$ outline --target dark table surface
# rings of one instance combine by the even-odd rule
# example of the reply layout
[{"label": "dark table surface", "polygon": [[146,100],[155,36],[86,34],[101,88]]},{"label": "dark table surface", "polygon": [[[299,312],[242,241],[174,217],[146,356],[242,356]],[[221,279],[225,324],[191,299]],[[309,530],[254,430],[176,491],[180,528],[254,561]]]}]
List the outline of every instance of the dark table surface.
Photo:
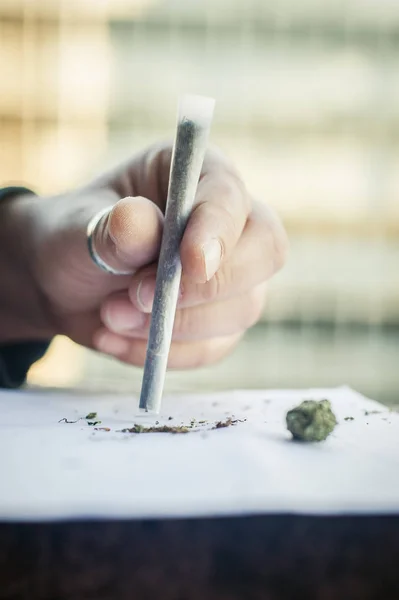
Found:
[{"label": "dark table surface", "polygon": [[105,521],[22,524],[0,523],[0,599],[82,600],[91,599],[107,600],[156,599],[167,600],[304,599],[399,600],[399,516],[371,517],[315,517],[280,515],[259,517],[150,521]]}]

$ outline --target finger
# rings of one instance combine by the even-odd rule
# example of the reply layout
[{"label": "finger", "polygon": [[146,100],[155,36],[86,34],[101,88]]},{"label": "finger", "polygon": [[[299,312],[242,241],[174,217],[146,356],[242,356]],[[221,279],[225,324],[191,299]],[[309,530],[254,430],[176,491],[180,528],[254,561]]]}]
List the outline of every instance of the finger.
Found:
[{"label": "finger", "polygon": [[215,170],[213,163],[202,175],[198,187],[195,205],[184,234],[180,250],[183,269],[187,277],[198,283],[209,281],[219,269],[222,262],[228,260],[240,237],[245,225],[250,210],[251,200],[243,184],[236,174],[223,167]]},{"label": "finger", "polygon": [[[222,267],[211,280],[205,283],[195,283],[183,270],[179,302],[179,307],[189,307],[208,302],[215,302],[244,294],[261,283],[266,281],[283,266],[288,249],[288,242],[283,228],[279,220],[270,209],[263,204],[256,202],[248,219],[241,237],[230,259],[224,263]],[[156,267],[153,265],[137,272],[130,281],[129,296],[133,305],[144,312],[151,312],[155,286]]]},{"label": "finger", "polygon": [[[263,311],[265,300],[265,284],[260,285],[244,295],[235,297],[226,301],[200,305],[196,307],[182,309],[177,311],[174,323],[173,336],[173,341],[191,341],[223,337],[244,332],[258,321]],[[101,310],[101,320],[109,331],[127,337],[144,339],[148,338],[151,316],[140,311],[132,305],[127,294],[111,295],[103,304]]]},{"label": "finger", "polygon": [[[173,369],[190,369],[212,364],[220,360],[235,348],[242,336],[242,334],[232,336],[194,342],[174,342],[171,347],[168,359],[168,368]],[[97,331],[93,338],[93,346],[99,351],[117,358],[123,362],[137,366],[143,366],[145,362],[147,344],[147,340],[137,339],[129,339],[110,332],[105,328]]]},{"label": "finger", "polygon": [[[183,270],[178,308],[195,306],[199,304],[221,301],[245,294],[267,281],[281,269],[285,263],[288,251],[288,244],[287,237],[281,223],[272,210],[262,203],[256,203],[246,223],[243,233],[232,254],[230,259],[226,261],[212,279],[204,283],[195,283]],[[134,297],[134,289],[139,273],[131,282],[129,288],[130,298]]]},{"label": "finger", "polygon": [[97,226],[93,235],[94,239],[94,244],[96,251],[103,261],[116,270],[123,271],[135,270],[152,261],[158,256],[162,234],[163,216],[159,208],[148,199],[141,197],[128,197],[119,201],[108,214],[103,217]]}]

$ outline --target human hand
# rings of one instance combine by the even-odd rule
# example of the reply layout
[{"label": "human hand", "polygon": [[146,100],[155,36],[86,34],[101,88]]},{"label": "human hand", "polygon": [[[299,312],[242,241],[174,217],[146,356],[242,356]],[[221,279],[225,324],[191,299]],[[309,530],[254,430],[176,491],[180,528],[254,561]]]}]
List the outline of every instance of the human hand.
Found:
[{"label": "human hand", "polygon": [[[155,280],[156,264],[160,246],[171,156],[171,145],[153,147],[114,171],[71,193],[30,201],[30,222],[34,277],[39,290],[47,321],[46,328],[54,334],[65,334],[78,343],[136,365],[144,364]],[[282,225],[270,208],[252,198],[230,162],[217,149],[207,152],[193,209],[181,245],[183,275],[169,359],[169,368],[190,368],[212,363],[223,357],[235,346],[246,330],[258,320],[263,310],[266,282],[283,265],[287,249],[287,241]],[[132,271],[133,275],[117,276],[103,272],[90,258],[87,247],[86,230],[90,218],[107,205],[114,205],[112,211],[101,219],[94,233],[94,243],[100,257],[118,271]]]}]

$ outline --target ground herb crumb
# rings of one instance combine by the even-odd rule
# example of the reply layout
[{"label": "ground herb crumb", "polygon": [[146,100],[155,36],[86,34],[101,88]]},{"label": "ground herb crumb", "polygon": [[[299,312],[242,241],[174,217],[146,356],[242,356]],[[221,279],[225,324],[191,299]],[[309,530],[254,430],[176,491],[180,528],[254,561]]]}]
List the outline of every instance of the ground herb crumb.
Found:
[{"label": "ground herb crumb", "polygon": [[122,433],[145,434],[148,433],[166,433],[181,434],[189,432],[189,427],[183,426],[177,426],[173,427],[165,425],[154,426],[146,427],[142,425],[138,424],[134,424],[132,428],[126,428],[121,430]]},{"label": "ground herb crumb", "polygon": [[101,424],[101,421],[87,421],[87,425],[90,426],[95,426]]},{"label": "ground herb crumb", "polygon": [[95,431],[101,431],[108,432],[112,430],[108,427],[94,427]]},{"label": "ground herb crumb", "polygon": [[225,428],[230,426],[234,426],[238,423],[242,423],[248,420],[246,418],[242,419],[237,419],[230,417],[225,420],[225,421],[218,421],[212,429],[216,429]]},{"label": "ground herb crumb", "polygon": [[229,419],[228,417],[225,421],[221,421],[217,422],[213,428],[214,429],[219,429],[228,427],[234,424],[233,423],[231,416]]},{"label": "ground herb crumb", "polygon": [[[197,421],[191,418],[190,425],[184,425],[174,426],[162,425],[146,426],[135,423],[132,427],[119,430],[123,433],[141,434],[152,433],[161,433],[184,434],[194,431],[198,432],[200,427],[209,423],[206,421]],[[219,429],[235,425],[239,422],[243,422],[247,419],[238,420],[240,419],[232,419],[231,417],[223,421],[219,421],[210,429]]]},{"label": "ground herb crumb", "polygon": [[354,417],[350,416],[346,417],[343,419],[346,421],[353,421],[354,419]]},{"label": "ground herb crumb", "polygon": [[377,410],[373,410],[369,411],[365,410],[364,412],[365,416],[367,416],[377,414],[381,414],[382,411]]},{"label": "ground herb crumb", "polygon": [[97,412],[91,412],[87,414],[85,418],[87,420],[93,421],[94,420],[97,418]]},{"label": "ground herb crumb", "polygon": [[286,416],[287,429],[290,431],[294,439],[302,441],[311,442],[321,441],[325,440],[334,429],[337,423],[336,417],[332,411],[330,402],[326,400],[317,401],[313,400],[305,400],[300,405],[289,411]]}]

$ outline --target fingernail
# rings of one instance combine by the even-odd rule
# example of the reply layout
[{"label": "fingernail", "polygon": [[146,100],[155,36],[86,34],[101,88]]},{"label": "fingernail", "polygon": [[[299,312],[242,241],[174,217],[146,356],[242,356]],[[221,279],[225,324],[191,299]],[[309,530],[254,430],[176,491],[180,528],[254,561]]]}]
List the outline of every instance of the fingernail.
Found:
[{"label": "fingernail", "polygon": [[155,281],[153,277],[147,277],[142,280],[139,284],[137,290],[137,300],[139,304],[143,311],[148,312],[152,311],[152,307],[155,291]]},{"label": "fingernail", "polygon": [[103,319],[108,328],[117,333],[123,333],[129,331],[133,331],[144,327],[146,319],[146,315],[138,311],[135,307],[131,306],[129,307],[122,306],[118,307],[108,308],[105,313]]},{"label": "fingernail", "polygon": [[127,353],[130,347],[130,342],[127,340],[121,338],[114,334],[110,332],[104,332],[98,336],[96,342],[96,346],[99,351],[108,354],[118,357],[118,356],[122,356]]},{"label": "fingernail", "polygon": [[222,254],[222,247],[220,243],[217,239],[212,239],[203,246],[202,249],[204,259],[207,282],[214,276],[220,265]]}]

